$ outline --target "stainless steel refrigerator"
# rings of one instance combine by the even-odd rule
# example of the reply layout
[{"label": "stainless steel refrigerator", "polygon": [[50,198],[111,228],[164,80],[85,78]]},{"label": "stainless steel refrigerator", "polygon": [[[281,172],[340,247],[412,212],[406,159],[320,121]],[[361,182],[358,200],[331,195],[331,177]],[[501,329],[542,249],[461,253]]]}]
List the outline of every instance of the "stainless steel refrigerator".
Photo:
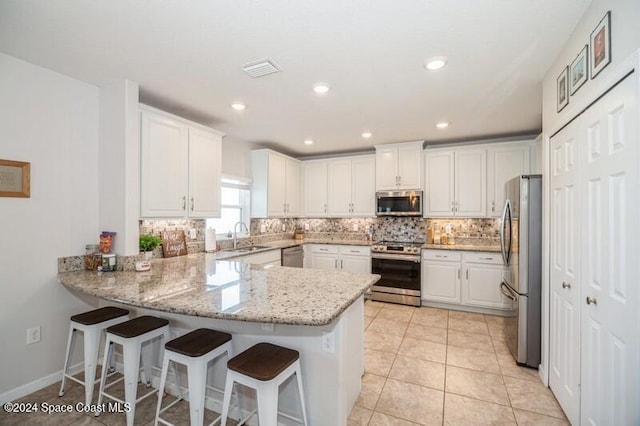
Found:
[{"label": "stainless steel refrigerator", "polygon": [[518,364],[538,368],[541,357],[541,285],[542,267],[541,263],[542,231],[542,179],[540,175],[523,175],[510,180],[505,184],[506,200],[502,215],[500,236],[502,256],[508,270],[504,275],[503,281],[500,285],[502,293],[512,302],[509,314],[505,321],[505,335],[508,347]]}]

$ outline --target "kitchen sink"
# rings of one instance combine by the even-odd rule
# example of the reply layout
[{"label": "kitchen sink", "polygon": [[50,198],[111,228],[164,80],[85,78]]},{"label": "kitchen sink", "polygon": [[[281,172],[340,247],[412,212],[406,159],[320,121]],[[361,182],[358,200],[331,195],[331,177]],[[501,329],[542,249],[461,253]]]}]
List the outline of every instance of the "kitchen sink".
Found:
[{"label": "kitchen sink", "polygon": [[257,245],[253,246],[241,247],[234,250],[232,249],[226,250],[229,251],[245,253],[248,252],[253,252],[259,250],[271,248],[268,246],[264,246]]}]

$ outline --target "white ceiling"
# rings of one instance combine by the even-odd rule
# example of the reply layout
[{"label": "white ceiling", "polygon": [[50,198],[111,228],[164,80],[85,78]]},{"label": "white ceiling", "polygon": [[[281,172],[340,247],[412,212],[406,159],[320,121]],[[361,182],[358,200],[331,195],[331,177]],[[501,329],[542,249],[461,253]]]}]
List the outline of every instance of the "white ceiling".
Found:
[{"label": "white ceiling", "polygon": [[[227,132],[229,141],[247,141],[300,156],[370,149],[374,144],[423,139],[431,142],[537,133],[541,128],[542,79],[591,0],[245,0],[163,0],[0,0],[0,51],[96,85],[127,78],[140,84],[142,101]],[[244,64],[268,57],[281,66],[283,72],[252,80],[241,69]],[[438,72],[427,71],[423,66],[427,58],[438,55],[448,56],[448,65]],[[332,91],[321,97],[312,92],[314,82],[328,82]],[[238,100],[247,104],[246,111],[236,112],[229,105]],[[452,124],[445,130],[435,129],[435,122],[445,120]],[[359,135],[367,129],[374,135],[367,141]],[[309,137],[316,142],[309,147],[301,142]]]}]

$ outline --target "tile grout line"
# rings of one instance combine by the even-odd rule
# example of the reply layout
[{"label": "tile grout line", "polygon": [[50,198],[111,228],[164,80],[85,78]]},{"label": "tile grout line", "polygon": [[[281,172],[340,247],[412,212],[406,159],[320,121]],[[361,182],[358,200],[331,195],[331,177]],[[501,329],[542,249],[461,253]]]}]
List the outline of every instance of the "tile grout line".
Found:
[{"label": "tile grout line", "polygon": [[[371,420],[372,420],[383,392],[388,380],[390,377],[391,370],[392,370],[398,356],[399,351],[408,329],[408,325],[413,317],[414,312],[412,312],[406,327],[399,345],[394,354],[394,357],[388,372],[387,373],[383,386],[377,399],[371,414],[368,424],[370,424]],[[381,309],[379,312],[383,311]],[[386,413],[382,413],[386,415]],[[405,420],[407,419],[402,419]]]}]

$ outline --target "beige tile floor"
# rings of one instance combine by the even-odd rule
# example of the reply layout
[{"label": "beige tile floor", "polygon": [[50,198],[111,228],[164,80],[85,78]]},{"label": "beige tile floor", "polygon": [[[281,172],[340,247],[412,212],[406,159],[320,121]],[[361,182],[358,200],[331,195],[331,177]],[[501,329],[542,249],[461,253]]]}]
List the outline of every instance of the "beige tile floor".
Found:
[{"label": "beige tile floor", "polygon": [[[94,417],[93,413],[81,413],[74,411],[70,413],[56,413],[48,414],[41,410],[37,412],[26,414],[8,414],[0,409],[0,426],[11,425],[21,426],[25,425],[104,426],[126,426],[126,419],[125,414],[111,413],[102,413],[99,417]],[[35,403],[42,407],[45,402],[53,406],[59,406],[69,404],[74,406],[79,402],[84,401],[84,387],[72,381],[67,381],[64,397],[58,397],[60,382],[54,384],[14,402]],[[154,422],[157,400],[157,394],[153,394],[137,404],[135,416],[135,425],[152,426]],[[164,413],[162,417],[166,420],[180,426],[189,426],[189,407],[187,402],[181,401]],[[124,400],[124,389],[121,382],[108,390],[116,396]],[[205,424],[210,424],[219,414],[206,409],[205,414]],[[144,384],[138,384],[138,398],[150,391]],[[163,399],[163,407],[174,401],[174,397],[168,396]],[[97,385],[94,392],[93,404],[97,403]],[[226,424],[236,426],[237,422],[230,419]],[[117,375],[107,381],[110,382],[118,377]],[[82,373],[75,377],[82,379]]]},{"label": "beige tile floor", "polygon": [[502,331],[503,321],[502,317],[423,307],[419,308],[367,301],[365,305],[365,373],[360,396],[349,418],[349,426],[364,425],[374,426],[393,425],[568,425],[567,420],[550,390],[543,385],[536,370],[516,366],[505,344]]},{"label": "beige tile floor", "polygon": [[[349,426],[416,425],[566,425],[568,422],[550,390],[544,387],[538,378],[537,371],[516,366],[504,343],[501,317],[429,308],[418,308],[367,301],[365,305],[365,372],[360,396],[349,418]],[[103,414],[99,417],[75,412],[68,414],[7,414],[0,410],[0,425],[57,425],[78,426],[125,425],[124,414]],[[15,402],[46,402],[53,405],[72,404],[83,400],[84,388],[70,380],[65,395],[58,398],[59,382]],[[150,397],[137,405],[135,425],[153,425],[157,398]],[[188,403],[181,402],[166,413],[166,419],[180,425],[188,425]],[[216,415],[207,409],[205,423],[210,423]],[[139,395],[147,389],[140,384]],[[121,394],[123,390],[115,388],[114,393]]]}]

